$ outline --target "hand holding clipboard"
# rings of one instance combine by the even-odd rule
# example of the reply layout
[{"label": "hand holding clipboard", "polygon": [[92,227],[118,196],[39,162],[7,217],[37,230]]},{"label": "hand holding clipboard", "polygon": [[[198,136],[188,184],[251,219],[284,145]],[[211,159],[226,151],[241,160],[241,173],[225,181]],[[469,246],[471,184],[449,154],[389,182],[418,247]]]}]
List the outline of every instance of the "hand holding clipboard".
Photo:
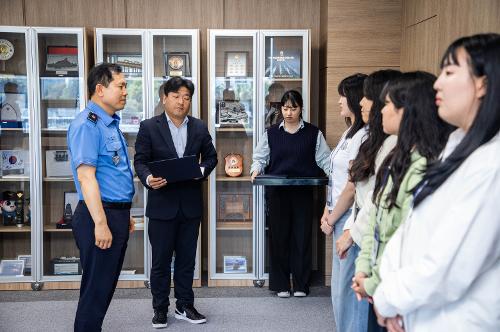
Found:
[{"label": "hand holding clipboard", "polygon": [[202,178],[203,176],[196,156],[185,156],[187,157],[160,160],[147,163],[152,174],[149,185],[155,190],[164,186],[168,183],[172,183],[185,181]]}]

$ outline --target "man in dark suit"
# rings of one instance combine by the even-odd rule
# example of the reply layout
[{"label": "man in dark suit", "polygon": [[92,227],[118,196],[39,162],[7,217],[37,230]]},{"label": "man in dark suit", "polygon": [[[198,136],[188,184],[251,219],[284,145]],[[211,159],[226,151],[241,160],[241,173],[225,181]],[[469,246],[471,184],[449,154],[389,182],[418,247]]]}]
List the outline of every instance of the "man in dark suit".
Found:
[{"label": "man in dark suit", "polygon": [[[154,316],[152,322],[154,328],[163,328],[167,326],[171,273],[171,260],[175,250],[174,279],[176,304],[175,317],[197,324],[206,323],[206,318],[193,307],[194,297],[192,287],[198,234],[203,207],[202,196],[202,179],[207,177],[217,164],[217,155],[206,125],[200,120],[187,115],[190,108],[194,87],[192,82],[176,76],[164,83],[164,95],[162,101],[165,112],[150,119],[142,121],[136,139],[134,164],[136,172],[144,186],[149,189],[146,215],[149,219],[148,232],[152,248],[151,290],[153,298]],[[200,167],[203,177],[200,179],[174,183],[168,183],[165,179],[153,176],[148,167],[148,162],[196,155],[200,162]]]}]

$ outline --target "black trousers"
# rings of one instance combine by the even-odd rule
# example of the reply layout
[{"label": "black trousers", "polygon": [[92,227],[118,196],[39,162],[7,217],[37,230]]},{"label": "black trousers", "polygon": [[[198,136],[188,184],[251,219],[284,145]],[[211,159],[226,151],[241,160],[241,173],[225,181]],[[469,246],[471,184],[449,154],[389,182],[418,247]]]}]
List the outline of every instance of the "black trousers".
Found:
[{"label": "black trousers", "polygon": [[387,332],[386,328],[379,325],[377,321],[376,313],[375,313],[373,304],[369,303],[368,323],[368,332]]},{"label": "black trousers", "polygon": [[101,331],[102,324],[116,287],[117,282],[121,271],[129,237],[129,231],[130,209],[104,209],[108,225],[113,237],[111,247],[103,250],[95,245],[94,223],[86,205],[80,202],[75,210],[72,222],[73,228],[73,234],[80,252],[80,259],[83,271],[80,290],[80,296],[74,324],[74,331],[88,332]]},{"label": "black trousers", "polygon": [[200,218],[192,219],[187,219],[179,208],[178,214],[174,219],[168,220],[149,219],[148,233],[152,249],[152,264],[150,281],[151,283],[151,291],[153,298],[153,307],[155,310],[168,311],[171,277],[171,264],[172,256],[175,250],[174,273],[174,292],[177,308],[194,303],[194,295],[192,287],[194,273],[197,244],[200,222]]},{"label": "black trousers", "polygon": [[266,194],[269,213],[270,261],[269,289],[277,292],[290,290],[290,272],[292,273],[293,287],[294,291],[301,291],[309,293],[309,282],[312,265],[312,252],[311,241],[313,210],[313,188],[308,186],[284,186],[282,187],[268,187]]}]

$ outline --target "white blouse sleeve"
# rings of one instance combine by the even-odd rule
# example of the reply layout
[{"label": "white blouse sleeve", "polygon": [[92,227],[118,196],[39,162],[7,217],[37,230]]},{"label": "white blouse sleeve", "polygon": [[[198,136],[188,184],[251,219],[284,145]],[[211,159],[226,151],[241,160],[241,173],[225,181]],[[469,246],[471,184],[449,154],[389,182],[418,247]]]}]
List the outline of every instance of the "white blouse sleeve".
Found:
[{"label": "white blouse sleeve", "polygon": [[[400,227],[389,242],[382,257],[381,272],[382,280],[373,297],[376,308],[382,316],[392,317],[398,314],[406,315],[422,307],[430,308],[439,307],[455,301],[463,296],[474,281],[485,271],[492,268],[500,260],[500,215],[498,211],[498,199],[500,195],[500,171],[496,165],[483,167],[473,172],[466,172],[465,176],[450,181],[460,181],[461,191],[454,191],[453,206],[441,206],[440,208],[449,210],[441,220],[416,220],[415,214],[409,222],[413,223],[424,222],[431,225],[432,232],[422,235],[423,241],[419,248],[420,252],[414,259],[400,268],[391,265],[397,265],[388,258],[401,255],[400,243],[405,224]],[[499,288],[491,285],[493,293]],[[409,230],[413,229],[409,223]],[[431,196],[426,199],[435,198]]]}]

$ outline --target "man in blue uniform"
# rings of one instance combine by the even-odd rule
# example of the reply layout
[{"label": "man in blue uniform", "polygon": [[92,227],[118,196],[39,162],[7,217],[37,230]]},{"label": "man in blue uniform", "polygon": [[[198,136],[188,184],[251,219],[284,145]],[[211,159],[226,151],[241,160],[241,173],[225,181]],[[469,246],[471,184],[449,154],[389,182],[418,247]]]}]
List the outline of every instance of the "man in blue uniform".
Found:
[{"label": "man in blue uniform", "polygon": [[67,136],[73,176],[80,200],[75,211],[72,223],[74,236],[80,252],[80,258],[83,270],[78,307],[74,324],[75,331],[101,331],[102,322],[112,298],[122,266],[129,236],[129,232],[133,231],[133,223],[130,217],[130,208],[134,193],[133,176],[127,151],[127,144],[119,128],[120,117],[114,113],[124,108],[127,96],[126,83],[120,65],[104,63],[96,66],[90,71],[87,82],[90,98],[88,105],[71,123]]}]

